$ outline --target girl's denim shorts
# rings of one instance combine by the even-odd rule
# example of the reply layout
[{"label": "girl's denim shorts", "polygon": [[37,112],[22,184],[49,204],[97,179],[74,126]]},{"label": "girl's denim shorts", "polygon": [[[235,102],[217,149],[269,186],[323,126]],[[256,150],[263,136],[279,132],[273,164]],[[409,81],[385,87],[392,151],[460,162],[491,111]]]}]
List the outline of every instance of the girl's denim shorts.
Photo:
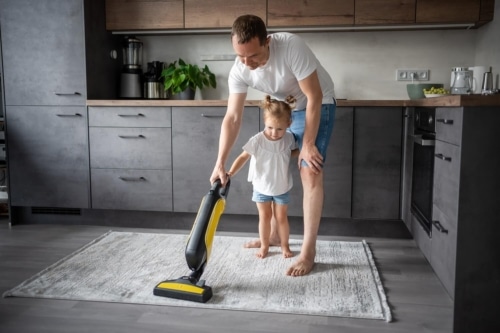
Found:
[{"label": "girl's denim shorts", "polygon": [[289,191],[285,193],[280,195],[270,196],[262,194],[257,191],[254,190],[253,193],[252,197],[252,201],[259,203],[270,202],[272,201],[280,205],[287,205],[290,201],[290,193]]}]

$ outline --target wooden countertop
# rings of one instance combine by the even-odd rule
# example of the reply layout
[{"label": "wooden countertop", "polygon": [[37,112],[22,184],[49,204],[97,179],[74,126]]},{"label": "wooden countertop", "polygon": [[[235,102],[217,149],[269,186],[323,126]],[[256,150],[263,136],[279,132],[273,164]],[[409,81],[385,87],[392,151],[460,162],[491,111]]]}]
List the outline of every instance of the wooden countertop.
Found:
[{"label": "wooden countertop", "polygon": [[[407,106],[438,107],[484,106],[500,106],[500,94],[485,96],[477,94],[475,95],[449,95],[441,97],[419,99],[415,100],[337,100],[337,106],[342,107],[357,107],[362,106],[375,107],[379,106],[384,107],[403,107]],[[119,100],[87,100],[87,106],[196,106],[227,106],[227,100],[148,100],[144,99],[138,100],[128,100],[123,99]],[[255,100],[247,100],[244,106],[259,106],[261,101]]]}]

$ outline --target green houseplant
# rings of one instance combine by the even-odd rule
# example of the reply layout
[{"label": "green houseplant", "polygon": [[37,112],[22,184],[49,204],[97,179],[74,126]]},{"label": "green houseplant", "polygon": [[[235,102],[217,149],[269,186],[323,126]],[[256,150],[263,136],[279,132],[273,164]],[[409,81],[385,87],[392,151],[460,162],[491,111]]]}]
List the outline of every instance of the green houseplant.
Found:
[{"label": "green houseplant", "polygon": [[179,57],[178,61],[171,63],[162,71],[161,76],[163,80],[164,88],[172,96],[186,92],[191,92],[191,96],[190,99],[194,99],[194,94],[197,88],[201,89],[208,87],[216,88],[217,87],[215,74],[212,73],[207,65],[202,68],[195,64],[189,64]]}]

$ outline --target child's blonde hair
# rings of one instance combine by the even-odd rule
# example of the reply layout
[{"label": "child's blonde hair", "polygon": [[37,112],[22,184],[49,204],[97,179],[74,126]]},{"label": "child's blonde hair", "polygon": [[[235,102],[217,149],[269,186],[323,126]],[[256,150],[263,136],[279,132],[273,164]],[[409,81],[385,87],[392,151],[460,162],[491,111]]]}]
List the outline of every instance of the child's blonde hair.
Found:
[{"label": "child's blonde hair", "polygon": [[267,117],[272,117],[285,120],[291,123],[291,114],[292,110],[295,106],[296,98],[290,95],[285,99],[287,100],[283,101],[272,99],[270,95],[266,95],[264,100],[262,101],[261,106],[263,110],[263,116],[266,120]]}]

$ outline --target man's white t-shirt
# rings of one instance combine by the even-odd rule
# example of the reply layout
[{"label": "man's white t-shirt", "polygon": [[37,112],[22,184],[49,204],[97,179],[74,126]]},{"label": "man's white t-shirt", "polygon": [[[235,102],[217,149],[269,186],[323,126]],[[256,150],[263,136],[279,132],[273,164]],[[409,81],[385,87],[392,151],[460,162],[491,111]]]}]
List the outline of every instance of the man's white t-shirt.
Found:
[{"label": "man's white t-shirt", "polygon": [[323,104],[332,104],[334,96],[334,85],[330,76],[319,62],[311,50],[299,36],[289,33],[275,33],[270,35],[271,39],[269,45],[270,54],[267,63],[263,66],[252,71],[240,61],[237,56],[229,74],[228,83],[230,93],[247,93],[249,87],[253,88],[280,100],[286,100],[286,96],[293,95],[296,99],[296,110],[301,110],[306,108],[307,101],[306,97],[301,90],[298,82],[306,78],[316,70],[323,94]]},{"label": "man's white t-shirt", "polygon": [[291,151],[297,148],[297,144],[293,135],[288,132],[279,140],[268,140],[262,131],[255,135],[243,146],[243,150],[252,155],[250,162],[248,181],[252,182],[254,190],[262,194],[270,196],[274,196],[283,194],[289,191],[293,185],[293,180],[289,166],[291,157]]}]

